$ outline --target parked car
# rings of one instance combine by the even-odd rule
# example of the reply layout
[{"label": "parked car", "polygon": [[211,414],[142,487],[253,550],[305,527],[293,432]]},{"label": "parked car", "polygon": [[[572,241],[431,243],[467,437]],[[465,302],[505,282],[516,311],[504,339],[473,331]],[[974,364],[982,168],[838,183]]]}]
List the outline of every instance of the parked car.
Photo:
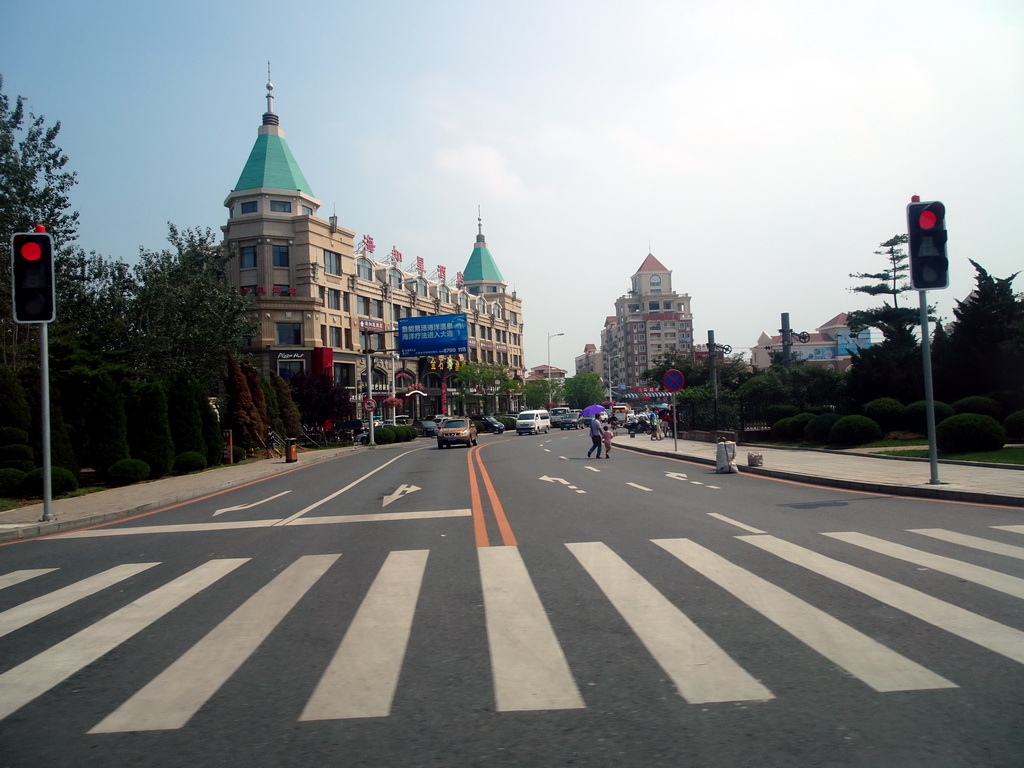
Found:
[{"label": "parked car", "polygon": [[425,420],[417,423],[417,427],[421,436],[428,437],[434,437],[438,436],[440,429],[439,425],[434,420]]},{"label": "parked car", "polygon": [[483,416],[478,420],[484,424],[488,432],[492,432],[496,434],[502,434],[506,428],[504,424],[493,416]]},{"label": "parked car", "polygon": [[519,414],[516,419],[516,430],[518,435],[548,433],[551,427],[550,414],[545,410],[537,410],[533,411],[524,411]]},{"label": "parked car", "polygon": [[470,419],[449,419],[441,428],[437,440],[438,448],[450,447],[457,444],[464,444],[468,447],[477,444],[478,431],[475,425]]},{"label": "parked car", "polygon": [[561,406],[551,407],[549,412],[551,424],[554,427],[561,427],[563,419],[571,413],[571,408]]},{"label": "parked car", "polygon": [[562,416],[560,424],[561,429],[580,429],[584,427],[584,418],[580,410],[574,410],[569,413]]}]

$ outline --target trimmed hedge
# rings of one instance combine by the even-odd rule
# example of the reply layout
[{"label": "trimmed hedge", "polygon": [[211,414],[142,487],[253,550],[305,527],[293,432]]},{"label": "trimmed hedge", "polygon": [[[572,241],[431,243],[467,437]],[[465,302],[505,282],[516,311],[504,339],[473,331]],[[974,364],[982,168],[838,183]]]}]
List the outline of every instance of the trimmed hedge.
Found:
[{"label": "trimmed hedge", "polygon": [[31,446],[24,444],[11,444],[7,445],[0,445],[0,462],[5,462],[18,460],[29,461],[33,459],[34,453]]},{"label": "trimmed hedge", "polygon": [[900,401],[890,397],[883,397],[870,401],[863,406],[862,414],[876,422],[879,426],[883,434],[898,430],[901,425],[902,418],[905,408]]},{"label": "trimmed hedge", "polygon": [[999,403],[993,398],[982,396],[970,396],[958,400],[953,403],[954,410],[957,415],[964,414],[976,414],[989,416],[996,420],[1000,419],[1002,415],[1002,409]]},{"label": "trimmed hedge", "polygon": [[785,418],[793,417],[799,413],[799,408],[792,405],[775,404],[765,407],[765,417],[769,425],[773,426],[779,421]]},{"label": "trimmed hedge", "polygon": [[1015,440],[1024,440],[1024,410],[1019,410],[1006,417],[1003,422],[1003,426],[1006,431],[1008,438]]},{"label": "trimmed hedge", "polygon": [[880,426],[873,420],[863,415],[851,415],[843,417],[835,423],[830,431],[828,442],[840,445],[852,446],[865,444],[882,438]]},{"label": "trimmed hedge", "polygon": [[206,458],[204,454],[197,451],[188,451],[178,454],[175,458],[173,464],[173,472],[178,475],[201,471],[207,468]]},{"label": "trimmed hedge", "polygon": [[[75,476],[66,468],[53,466],[51,470],[51,494],[55,497],[70,493],[78,489],[79,485]],[[21,483],[22,497],[33,498],[43,497],[43,468],[36,468],[26,474]]]},{"label": "trimmed hedge", "polygon": [[[903,428],[908,431],[923,435],[927,435],[927,400],[920,400],[907,405],[903,412]],[[951,405],[940,401],[934,401],[935,422],[937,424],[956,414]]]},{"label": "trimmed hedge", "polygon": [[0,468],[0,497],[9,498],[18,498],[21,493],[21,485],[27,473],[18,469],[10,468]]},{"label": "trimmed hedge", "polygon": [[940,423],[936,429],[936,440],[939,450],[948,453],[960,453],[980,451],[993,451],[1001,449],[1006,441],[1006,432],[996,420],[988,415],[969,413],[962,413],[949,418]]},{"label": "trimmed hedge", "polygon": [[232,448],[232,459],[235,464],[239,463],[245,460],[246,456],[246,450],[242,447],[235,444]]},{"label": "trimmed hedge", "polygon": [[16,427],[6,426],[0,426],[0,446],[19,444],[29,444],[29,435],[28,431]]},{"label": "trimmed hedge", "polygon": [[832,427],[843,417],[833,412],[828,412],[814,417],[806,426],[804,430],[804,439],[809,442],[818,443],[828,443]]},{"label": "trimmed hedge", "polygon": [[122,486],[134,484],[149,477],[151,469],[148,463],[140,459],[129,459],[120,460],[111,465],[105,474],[108,483],[113,486]]}]

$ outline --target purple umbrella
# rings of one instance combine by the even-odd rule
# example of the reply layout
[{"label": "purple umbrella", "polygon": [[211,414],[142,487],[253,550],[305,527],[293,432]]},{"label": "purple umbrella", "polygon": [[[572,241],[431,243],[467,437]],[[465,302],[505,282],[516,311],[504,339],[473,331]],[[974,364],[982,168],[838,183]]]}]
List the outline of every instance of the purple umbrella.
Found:
[{"label": "purple umbrella", "polygon": [[587,407],[582,410],[582,416],[591,416],[601,414],[605,412],[604,406],[595,404]]}]

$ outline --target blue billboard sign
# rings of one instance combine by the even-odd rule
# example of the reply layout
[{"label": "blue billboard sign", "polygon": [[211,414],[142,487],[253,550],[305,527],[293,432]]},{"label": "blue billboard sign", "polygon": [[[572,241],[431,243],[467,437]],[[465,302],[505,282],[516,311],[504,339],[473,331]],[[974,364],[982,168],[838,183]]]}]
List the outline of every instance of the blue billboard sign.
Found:
[{"label": "blue billboard sign", "polygon": [[404,357],[415,357],[439,355],[468,354],[468,328],[466,314],[460,314],[420,317],[398,318],[398,336],[399,356]]}]

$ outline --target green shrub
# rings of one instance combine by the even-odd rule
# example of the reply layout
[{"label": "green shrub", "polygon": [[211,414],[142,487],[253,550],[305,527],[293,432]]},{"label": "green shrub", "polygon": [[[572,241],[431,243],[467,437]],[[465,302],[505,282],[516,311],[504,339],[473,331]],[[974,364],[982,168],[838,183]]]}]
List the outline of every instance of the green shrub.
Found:
[{"label": "green shrub", "polygon": [[1003,422],[1003,426],[1007,434],[1007,437],[1014,440],[1024,440],[1024,410],[1019,410],[1006,417]]},{"label": "green shrub", "polygon": [[796,406],[790,405],[773,404],[766,407],[765,412],[765,417],[769,425],[773,426],[780,420],[794,416],[800,411]]},{"label": "green shrub", "polygon": [[998,402],[992,398],[981,396],[970,396],[958,400],[953,403],[954,410],[957,415],[964,414],[977,414],[989,416],[996,420],[1000,419],[1002,415],[1002,409]]},{"label": "green shrub", "polygon": [[239,463],[243,461],[246,457],[246,452],[244,448],[240,446],[232,446],[232,457],[233,463]]},{"label": "green shrub", "polygon": [[385,445],[395,443],[397,440],[397,436],[395,431],[395,427],[390,426],[386,426],[376,429],[374,432],[374,441],[379,445]]},{"label": "green shrub", "polygon": [[[51,467],[51,493],[54,498],[77,490],[79,486],[76,478],[71,472],[61,467]],[[26,474],[21,483],[21,492],[24,497],[33,498],[43,497],[43,468],[36,468]]]},{"label": "green shrub", "polygon": [[207,464],[205,455],[197,451],[187,451],[177,455],[174,460],[173,465],[173,470],[174,474],[186,474],[203,470],[207,468]]},{"label": "green shrub", "polygon": [[[923,435],[927,435],[927,401],[921,400],[907,405],[904,410],[902,424],[905,430]],[[934,411],[936,424],[954,415],[955,411],[951,405],[940,401],[934,401]]]},{"label": "green shrub", "polygon": [[877,423],[883,435],[898,430],[902,425],[902,417],[905,409],[902,403],[894,398],[884,397],[870,401],[863,406],[862,414]]},{"label": "green shrub", "polygon": [[25,430],[16,427],[4,426],[0,426],[0,446],[19,444],[28,444],[29,440],[29,433]]},{"label": "green shrub", "polygon": [[123,486],[136,483],[149,477],[151,469],[148,463],[139,459],[122,459],[110,466],[105,474],[108,483],[113,486]]},{"label": "green shrub", "polygon": [[34,461],[22,460],[7,460],[9,461],[0,462],[0,467],[16,469],[26,473],[31,471],[37,468]]},{"label": "green shrub", "polygon": [[784,417],[775,422],[771,427],[771,439],[777,441],[788,441],[793,417]]},{"label": "green shrub", "polygon": [[842,417],[834,412],[828,412],[816,416],[806,424],[804,431],[804,439],[809,442],[818,443],[825,443],[829,442],[830,432],[835,423],[839,421]]},{"label": "green shrub", "polygon": [[20,496],[21,490],[21,485],[27,473],[17,469],[11,468],[0,468],[0,497],[9,498],[16,498]]},{"label": "green shrub", "polygon": [[32,461],[34,455],[31,446],[24,444],[11,444],[7,445],[0,445],[0,462],[19,460]]},{"label": "green shrub", "polygon": [[852,446],[865,444],[880,439],[882,435],[880,427],[874,420],[862,415],[852,415],[842,417],[835,423],[830,431],[828,442],[840,445]]},{"label": "green shrub", "polygon": [[948,453],[957,453],[1000,450],[1006,442],[1006,432],[996,420],[988,415],[969,413],[962,413],[949,418],[940,423],[936,429],[936,440],[939,450]]},{"label": "green shrub", "polygon": [[808,412],[802,412],[791,418],[789,428],[789,439],[795,441],[805,441],[806,426],[817,417],[813,414]]}]

